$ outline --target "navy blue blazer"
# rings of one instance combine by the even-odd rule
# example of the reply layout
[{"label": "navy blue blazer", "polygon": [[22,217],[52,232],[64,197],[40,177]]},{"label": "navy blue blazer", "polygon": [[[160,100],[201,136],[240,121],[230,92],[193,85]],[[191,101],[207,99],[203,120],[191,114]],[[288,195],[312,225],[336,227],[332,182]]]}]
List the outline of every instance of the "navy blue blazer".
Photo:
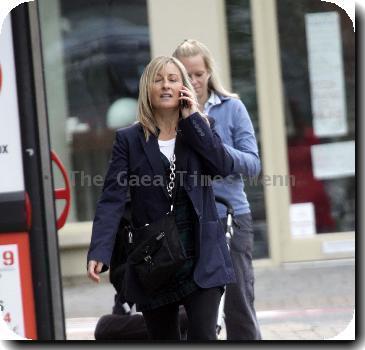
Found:
[{"label": "navy blue blazer", "polygon": [[[123,215],[129,187],[131,201],[131,214],[133,225],[139,227],[161,218],[169,209],[169,198],[166,188],[167,181],[164,168],[160,156],[158,139],[151,134],[147,143],[142,127],[139,123],[117,131],[109,167],[104,182],[103,190],[97,206],[93,225],[92,236],[87,259],[103,262],[103,272],[108,269],[120,220]],[[235,282],[235,276],[227,245],[224,231],[218,217],[212,188],[209,176],[220,176],[225,177],[233,172],[233,159],[225,149],[218,134],[214,130],[214,120],[210,119],[211,127],[197,112],[185,119],[181,119],[178,124],[177,145],[179,140],[179,152],[176,156],[181,172],[177,174],[177,178],[183,185],[194,207],[198,220],[194,229],[197,251],[197,260],[194,271],[194,279],[198,286],[205,288],[213,287]],[[135,283],[130,282],[130,289],[127,282],[127,301],[130,293],[135,293]]]}]

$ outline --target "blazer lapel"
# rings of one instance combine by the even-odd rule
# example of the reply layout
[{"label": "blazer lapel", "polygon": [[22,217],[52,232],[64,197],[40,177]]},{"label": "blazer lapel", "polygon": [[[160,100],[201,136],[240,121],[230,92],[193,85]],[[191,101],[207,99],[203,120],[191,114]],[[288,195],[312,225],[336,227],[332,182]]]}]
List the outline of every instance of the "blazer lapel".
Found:
[{"label": "blazer lapel", "polygon": [[160,156],[160,152],[157,138],[151,134],[147,143],[144,135],[142,127],[140,132],[139,137],[144,149],[144,151],[151,166],[155,175],[162,176],[164,184],[162,189],[167,198],[170,198],[167,191],[166,186],[167,186],[165,170],[162,162]]}]

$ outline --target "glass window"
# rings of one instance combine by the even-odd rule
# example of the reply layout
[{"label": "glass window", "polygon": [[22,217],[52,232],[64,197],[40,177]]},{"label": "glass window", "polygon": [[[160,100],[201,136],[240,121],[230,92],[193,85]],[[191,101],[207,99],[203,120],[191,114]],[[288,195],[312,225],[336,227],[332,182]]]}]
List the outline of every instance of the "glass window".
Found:
[{"label": "glass window", "polygon": [[[254,127],[259,149],[261,149],[260,134],[258,119],[256,88],[256,82],[254,60],[253,37],[251,19],[250,0],[226,0],[226,12],[229,46],[231,73],[231,78],[233,91],[239,94],[249,113]],[[253,182],[245,178],[245,190],[247,194],[251,209],[253,219],[255,243],[254,248],[254,258],[263,258],[268,256],[267,228],[265,206],[264,191],[260,177]]]},{"label": "glass window", "polygon": [[[47,96],[51,131],[51,143],[54,150],[59,153],[69,169],[73,186],[73,214],[70,221],[88,221],[93,219],[96,204],[102,188],[103,178],[110,155],[116,129],[135,122],[138,93],[139,78],[150,59],[150,47],[146,0],[135,0],[131,1],[121,0],[61,0],[57,1],[41,0],[40,5],[40,15],[45,64]],[[54,60],[59,61],[61,67],[55,65]]]},{"label": "glass window", "polygon": [[278,14],[282,70],[286,108],[286,122],[289,168],[290,172],[295,178],[295,184],[291,188],[291,204],[303,203],[307,207],[305,217],[313,223],[314,233],[323,233],[353,231],[355,226],[355,53],[355,38],[351,21],[344,11],[335,5],[314,0],[279,0],[277,4]]}]

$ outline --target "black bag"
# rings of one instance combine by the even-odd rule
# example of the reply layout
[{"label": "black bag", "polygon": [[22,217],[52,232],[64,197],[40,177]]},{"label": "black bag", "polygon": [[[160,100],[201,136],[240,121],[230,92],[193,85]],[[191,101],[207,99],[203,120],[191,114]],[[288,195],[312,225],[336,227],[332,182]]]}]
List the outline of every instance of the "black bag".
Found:
[{"label": "black bag", "polygon": [[172,211],[159,220],[154,222],[147,226],[134,230],[135,237],[142,237],[142,243],[138,244],[128,258],[128,261],[135,272],[142,287],[147,294],[152,294],[160,290],[168,283],[179,267],[181,267],[186,259],[186,255],[181,243],[175,221]]},{"label": "black bag", "polygon": [[[171,278],[186,260],[186,254],[181,242],[175,220],[173,205],[171,204],[170,212],[157,221],[137,229],[132,229],[131,234],[137,239],[136,246],[128,256],[127,262],[135,272],[142,287],[145,293],[150,295],[162,289],[169,282]],[[170,175],[170,181],[167,187],[168,192],[173,204],[173,195],[175,172],[175,156],[173,156],[170,165],[171,174]]]}]

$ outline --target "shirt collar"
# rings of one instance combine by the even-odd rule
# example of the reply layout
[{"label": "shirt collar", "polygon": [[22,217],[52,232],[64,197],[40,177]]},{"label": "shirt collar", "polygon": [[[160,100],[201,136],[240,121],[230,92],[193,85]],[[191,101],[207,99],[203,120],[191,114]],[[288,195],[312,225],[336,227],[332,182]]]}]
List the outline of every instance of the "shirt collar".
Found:
[{"label": "shirt collar", "polygon": [[205,113],[213,106],[219,104],[221,104],[221,100],[219,96],[218,96],[212,89],[209,97],[204,106],[204,109]]}]

